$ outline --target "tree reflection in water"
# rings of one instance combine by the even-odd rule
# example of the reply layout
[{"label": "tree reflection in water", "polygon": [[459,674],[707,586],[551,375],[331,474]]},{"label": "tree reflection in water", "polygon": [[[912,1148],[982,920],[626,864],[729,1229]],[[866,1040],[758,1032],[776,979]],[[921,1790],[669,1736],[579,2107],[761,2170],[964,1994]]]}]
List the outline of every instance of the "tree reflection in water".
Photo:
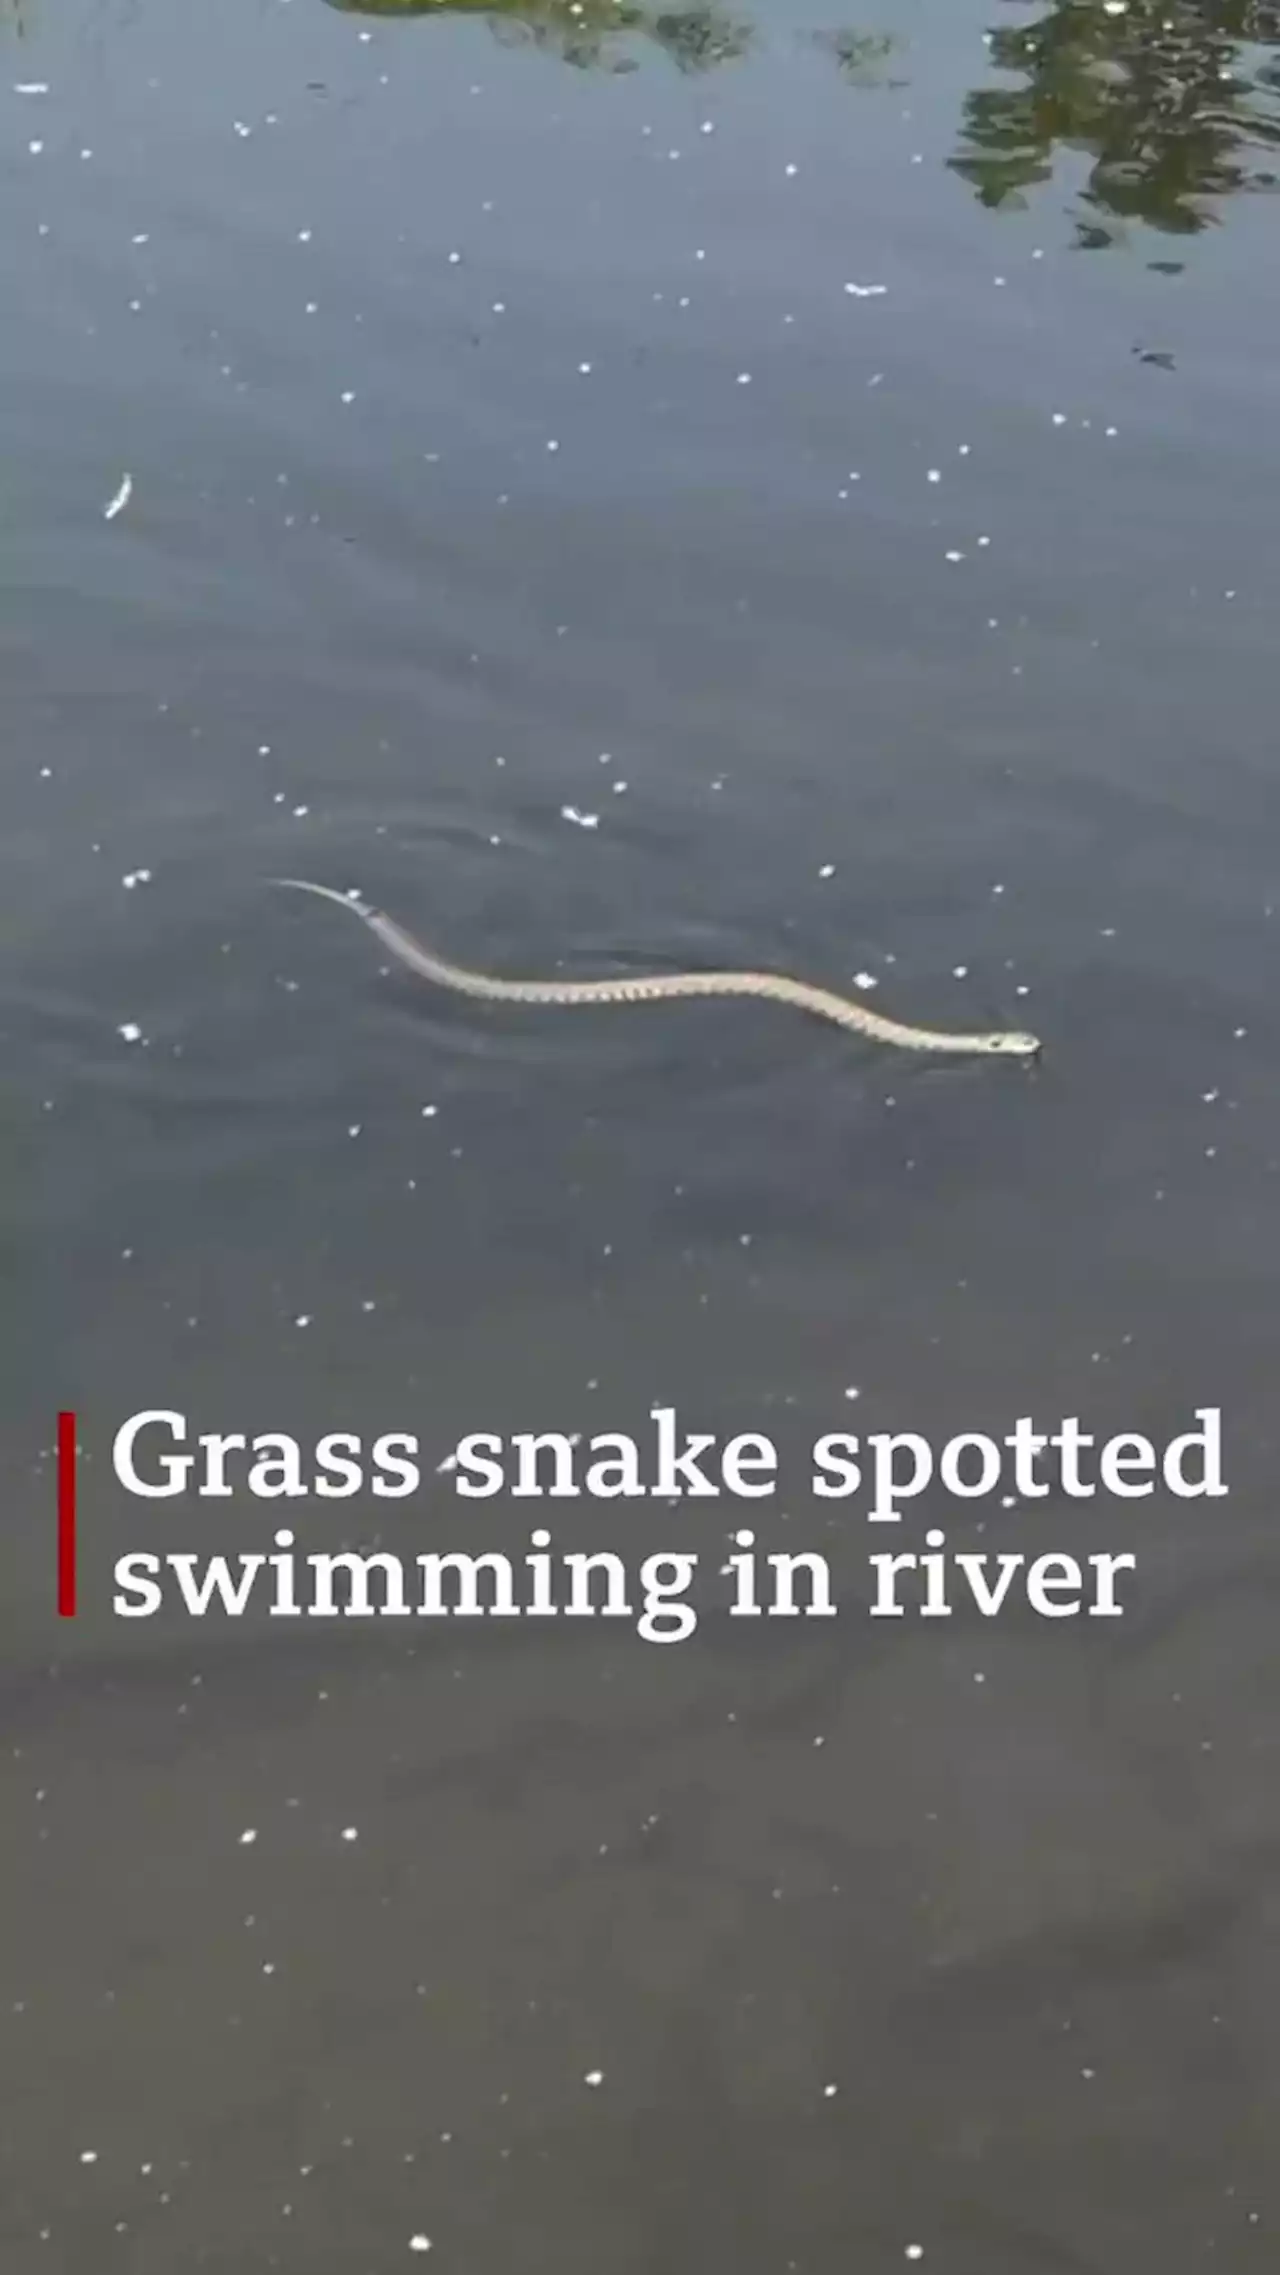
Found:
[{"label": "tree reflection in water", "polygon": [[[1115,243],[1134,220],[1173,235],[1194,235],[1216,218],[1216,204],[1231,193],[1271,191],[1280,179],[1273,155],[1280,144],[1280,0],[1052,0],[1028,21],[1001,24],[986,34],[991,63],[1020,83],[977,87],[964,100],[959,146],[948,162],[991,209],[1023,204],[1028,190],[1051,179],[1059,152],[1082,152],[1090,164],[1074,217],[1077,243],[1088,248]],[[326,0],[341,11],[386,17],[479,12],[502,38],[529,41],[584,69],[633,70],[636,41],[658,46],[685,72],[703,71],[743,58],[757,41],[756,27],[731,6],[709,3],[666,12],[637,0]],[[810,39],[854,87],[892,86],[899,42],[893,34],[853,29],[814,31]],[[1036,0],[1008,0],[1023,14]]]},{"label": "tree reflection in water", "polygon": [[697,5],[682,9],[666,10],[645,6],[642,0],[326,0],[341,12],[383,17],[473,14],[484,16],[504,43],[528,43],[551,51],[574,67],[618,72],[636,68],[626,46],[640,37],[657,46],[684,72],[704,71],[744,56],[755,37],[751,23],[718,5]]},{"label": "tree reflection in water", "polygon": [[987,36],[992,63],[1022,80],[1019,86],[975,89],[965,100],[962,145],[950,163],[992,209],[1023,202],[1025,190],[1050,178],[1058,149],[1082,152],[1091,160],[1076,219],[1077,242],[1086,248],[1111,244],[1132,219],[1173,235],[1194,235],[1215,219],[1215,202],[1232,193],[1273,190],[1279,178],[1273,154],[1280,145],[1280,0],[1058,0],[1028,23],[1001,26]]}]

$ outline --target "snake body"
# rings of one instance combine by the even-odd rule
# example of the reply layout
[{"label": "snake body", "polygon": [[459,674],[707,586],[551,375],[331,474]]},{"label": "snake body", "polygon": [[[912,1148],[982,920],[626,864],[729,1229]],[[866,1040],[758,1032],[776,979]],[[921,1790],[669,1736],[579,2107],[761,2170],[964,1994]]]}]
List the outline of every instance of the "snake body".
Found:
[{"label": "snake body", "polygon": [[695,997],[749,997],[784,1003],[875,1040],[920,1051],[1037,1057],[1041,1046],[1036,1036],[1019,1031],[945,1032],[907,1024],[879,1015],[852,999],[788,976],[744,970],[693,972],[576,981],[499,978],[453,964],[435,954],[385,914],[356,895],[296,878],[279,878],[272,883],[318,895],[357,916],[396,959],[419,976],[442,987],[480,1000],[535,1005],[579,1006],[645,1002]]}]

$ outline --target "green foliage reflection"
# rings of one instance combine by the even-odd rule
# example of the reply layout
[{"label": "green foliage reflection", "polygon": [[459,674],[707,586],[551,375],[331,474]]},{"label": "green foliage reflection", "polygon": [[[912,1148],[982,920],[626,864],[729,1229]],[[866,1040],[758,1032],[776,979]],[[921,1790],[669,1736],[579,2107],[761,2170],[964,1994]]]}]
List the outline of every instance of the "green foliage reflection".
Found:
[{"label": "green foliage reflection", "polygon": [[1091,161],[1075,227],[1081,247],[1111,244],[1131,219],[1173,235],[1193,235],[1214,220],[1216,202],[1230,193],[1272,191],[1279,180],[1271,155],[1280,145],[1280,0],[1081,0],[1056,0],[1032,21],[990,32],[991,61],[1021,80],[1020,86],[976,89],[965,101],[962,145],[950,163],[992,209],[1025,202],[1025,191],[1050,177],[1057,150],[1082,152]]},{"label": "green foliage reflection", "polygon": [[625,70],[632,67],[625,51],[628,40],[643,39],[658,47],[685,73],[704,71],[741,58],[754,40],[752,25],[715,4],[663,10],[643,5],[643,0],[326,0],[341,12],[383,17],[477,14],[487,17],[498,36],[508,43],[526,42],[548,50],[580,69]]}]

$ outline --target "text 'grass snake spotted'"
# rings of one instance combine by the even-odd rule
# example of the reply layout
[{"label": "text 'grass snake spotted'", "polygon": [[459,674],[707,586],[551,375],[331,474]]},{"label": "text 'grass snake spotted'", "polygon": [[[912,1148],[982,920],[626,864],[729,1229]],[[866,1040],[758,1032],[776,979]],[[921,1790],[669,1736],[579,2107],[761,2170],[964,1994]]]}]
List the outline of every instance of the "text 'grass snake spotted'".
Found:
[{"label": "text 'grass snake spotted'", "polygon": [[271,879],[271,883],[316,894],[357,916],[398,961],[421,977],[440,986],[485,1001],[564,1006],[646,1002],[695,997],[749,997],[786,1004],[873,1039],[904,1048],[923,1051],[1015,1056],[1025,1060],[1038,1056],[1041,1046],[1037,1037],[1021,1031],[943,1032],[882,1017],[855,1000],[787,976],[743,970],[674,973],[577,981],[498,978],[454,965],[433,953],[390,918],[355,895],[302,879]]}]

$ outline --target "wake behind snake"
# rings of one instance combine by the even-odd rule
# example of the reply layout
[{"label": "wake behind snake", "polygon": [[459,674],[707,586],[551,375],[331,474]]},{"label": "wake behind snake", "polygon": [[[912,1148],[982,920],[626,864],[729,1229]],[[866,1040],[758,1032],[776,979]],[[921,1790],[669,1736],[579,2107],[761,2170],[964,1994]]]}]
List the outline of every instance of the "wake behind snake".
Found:
[{"label": "wake behind snake", "polygon": [[279,877],[271,883],[317,895],[356,915],[401,964],[436,985],[482,1000],[539,1005],[580,1006],[644,1002],[694,997],[751,997],[786,1004],[873,1039],[899,1047],[923,1051],[1014,1056],[1025,1060],[1037,1057],[1042,1047],[1037,1037],[1022,1031],[948,1032],[899,1022],[872,1011],[856,1000],[788,976],[744,970],[671,973],[577,981],[499,978],[452,964],[431,951],[389,917],[357,896],[305,880]]}]

